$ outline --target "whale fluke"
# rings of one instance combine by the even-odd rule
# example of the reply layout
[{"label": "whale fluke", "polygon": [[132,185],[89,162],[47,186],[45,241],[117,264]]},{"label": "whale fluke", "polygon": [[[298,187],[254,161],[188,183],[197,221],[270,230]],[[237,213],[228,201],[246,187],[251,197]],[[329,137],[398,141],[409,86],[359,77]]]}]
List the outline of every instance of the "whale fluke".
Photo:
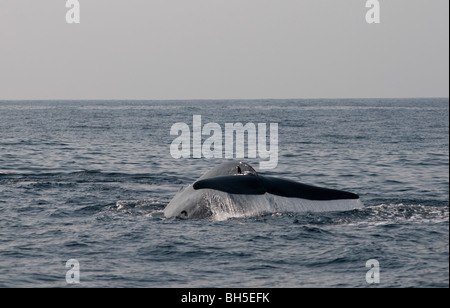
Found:
[{"label": "whale fluke", "polygon": [[217,166],[202,176],[192,184],[182,189],[177,193],[164,210],[164,216],[169,217],[177,216],[194,218],[213,217],[217,219],[225,219],[233,217],[246,217],[268,212],[278,212],[282,211],[293,212],[312,212],[349,210],[363,207],[358,195],[350,192],[314,186],[280,178],[260,175],[248,164],[241,162],[230,161]]},{"label": "whale fluke", "polygon": [[353,199],[358,199],[359,195],[349,192],[325,188],[299,183],[289,180],[270,177],[257,176],[251,174],[243,176],[241,175],[223,176],[198,181],[193,184],[194,190],[205,189],[211,189],[233,194],[260,195],[267,193],[283,197],[322,201]]}]

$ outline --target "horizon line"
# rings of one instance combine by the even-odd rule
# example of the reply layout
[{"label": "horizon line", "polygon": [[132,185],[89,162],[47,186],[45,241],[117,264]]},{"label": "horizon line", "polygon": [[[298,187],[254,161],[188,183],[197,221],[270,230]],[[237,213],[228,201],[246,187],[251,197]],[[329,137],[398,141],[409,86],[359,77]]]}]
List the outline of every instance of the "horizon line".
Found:
[{"label": "horizon line", "polygon": [[46,99],[0,99],[0,102],[13,101],[79,101],[116,101],[114,102],[123,101],[255,101],[264,100],[268,101],[287,100],[370,100],[383,99],[387,100],[404,99],[450,99],[450,97],[438,96],[419,96],[415,97],[344,97],[328,98],[324,97],[312,98],[204,98],[194,99],[190,98],[184,99],[180,98],[176,99],[129,99],[125,98],[115,99],[100,98],[102,99],[94,98],[90,99],[90,98],[77,99],[67,98],[61,99],[56,98]]}]

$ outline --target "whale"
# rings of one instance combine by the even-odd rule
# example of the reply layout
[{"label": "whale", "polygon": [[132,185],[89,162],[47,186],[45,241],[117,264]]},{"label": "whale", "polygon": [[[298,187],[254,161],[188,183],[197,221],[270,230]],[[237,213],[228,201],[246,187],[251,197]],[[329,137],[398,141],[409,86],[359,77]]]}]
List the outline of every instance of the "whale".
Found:
[{"label": "whale", "polygon": [[362,202],[357,194],[350,192],[300,183],[292,180],[258,174],[248,163],[237,161],[227,161],[213,168],[199,178],[193,183],[180,189],[175,195],[163,211],[164,217],[197,218],[211,218],[215,220],[225,220],[229,218],[249,217],[262,215],[268,213],[342,211],[351,210],[363,207]]}]

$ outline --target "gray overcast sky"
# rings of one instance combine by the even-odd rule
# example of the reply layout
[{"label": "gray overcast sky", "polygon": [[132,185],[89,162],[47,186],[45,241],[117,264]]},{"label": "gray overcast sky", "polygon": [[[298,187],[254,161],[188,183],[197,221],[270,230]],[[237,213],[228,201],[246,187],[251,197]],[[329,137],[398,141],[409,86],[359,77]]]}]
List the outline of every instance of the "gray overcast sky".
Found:
[{"label": "gray overcast sky", "polygon": [[409,97],[449,97],[449,0],[381,0],[381,24],[367,24],[365,20],[365,0],[81,0],[81,23],[77,25],[65,23],[65,0],[0,0],[0,99],[183,99],[284,98]]}]

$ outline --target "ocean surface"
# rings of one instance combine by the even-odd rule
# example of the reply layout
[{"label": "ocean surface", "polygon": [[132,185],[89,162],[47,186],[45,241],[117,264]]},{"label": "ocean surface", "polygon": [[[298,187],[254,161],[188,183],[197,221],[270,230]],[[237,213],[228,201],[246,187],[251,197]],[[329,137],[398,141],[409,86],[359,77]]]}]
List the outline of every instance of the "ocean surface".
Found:
[{"label": "ocean surface", "polygon": [[[318,100],[147,101],[0,101],[0,287],[326,287],[449,287],[449,99],[372,99]],[[181,187],[188,185],[224,159],[172,158],[170,145],[176,136],[170,136],[171,125],[182,121],[192,128],[193,115],[202,115],[202,125],[212,121],[224,128],[226,123],[279,123],[279,156],[277,168],[270,170],[258,170],[260,159],[244,159],[260,173],[320,186],[351,191],[360,195],[364,208],[350,211],[316,213],[268,212],[254,217],[215,219],[165,218],[161,212]],[[80,283],[70,285],[66,280],[66,262],[71,259],[78,260]],[[366,262],[373,258],[379,262],[379,283],[369,284],[366,280]]]}]

